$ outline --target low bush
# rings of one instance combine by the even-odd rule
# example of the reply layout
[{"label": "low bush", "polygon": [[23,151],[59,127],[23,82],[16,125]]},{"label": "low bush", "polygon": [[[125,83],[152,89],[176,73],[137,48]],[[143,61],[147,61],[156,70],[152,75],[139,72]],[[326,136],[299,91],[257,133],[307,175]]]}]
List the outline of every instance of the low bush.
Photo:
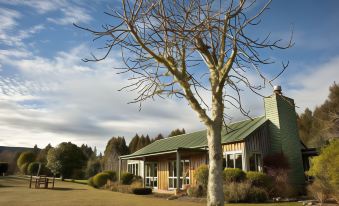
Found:
[{"label": "low bush", "polygon": [[247,196],[249,191],[251,187],[251,183],[247,181],[243,181],[245,182],[229,182],[226,184],[224,184],[224,193],[225,201],[230,202],[244,202],[247,200]]},{"label": "low bush", "polygon": [[194,173],[194,179],[196,179],[197,183],[197,185],[201,185],[205,191],[207,189],[208,179],[208,166],[206,165],[200,165],[196,170]]},{"label": "low bush", "polygon": [[142,180],[135,180],[130,184],[132,185],[130,185],[132,189],[135,188],[142,188],[143,186]]},{"label": "low bush", "polygon": [[96,187],[93,180],[93,177],[91,177],[88,179],[88,183],[87,183],[89,186]]},{"label": "low bush", "polygon": [[29,165],[28,161],[27,163],[22,164],[19,169],[21,170],[19,171],[23,174],[27,174],[27,170]]},{"label": "low bush", "polygon": [[114,182],[118,179],[117,178],[116,172],[110,170],[106,170],[106,171],[103,172],[107,174],[108,174],[109,178],[110,181]]},{"label": "low bush", "polygon": [[130,185],[133,181],[134,175],[130,173],[123,173],[121,176],[121,183],[125,185]]},{"label": "low bush", "polygon": [[110,176],[106,173],[100,173],[96,174],[93,178],[93,182],[95,186],[99,188],[105,185],[106,184],[109,177]]},{"label": "low bush", "polygon": [[254,203],[258,203],[265,202],[267,201],[269,197],[268,194],[265,189],[257,187],[252,186],[248,191],[247,198],[246,198],[248,202]]},{"label": "low bush", "polygon": [[321,203],[323,203],[330,197],[331,191],[329,186],[323,184],[323,182],[316,179],[312,184],[307,187],[307,190],[309,194]]},{"label": "low bush", "polygon": [[132,193],[132,189],[134,189],[130,186],[132,185],[124,185],[117,183],[119,182],[116,182],[112,183],[109,187],[110,190],[115,192],[128,193]]},{"label": "low bush", "polygon": [[238,168],[225,168],[223,172],[224,180],[226,183],[235,182],[240,182],[244,180],[245,180],[246,176],[245,172]]},{"label": "low bush", "polygon": [[150,188],[133,188],[132,191],[133,194],[140,195],[147,195],[152,194],[152,189]]},{"label": "low bush", "polygon": [[264,173],[260,172],[259,172],[250,171],[246,172],[246,178],[250,183],[251,181],[252,186],[258,187],[265,188],[269,190],[273,187],[273,179],[271,177]]},{"label": "low bush", "polygon": [[203,197],[204,195],[204,190],[202,186],[201,185],[197,185],[199,186],[196,186],[188,188],[187,193],[189,196],[194,197]]}]

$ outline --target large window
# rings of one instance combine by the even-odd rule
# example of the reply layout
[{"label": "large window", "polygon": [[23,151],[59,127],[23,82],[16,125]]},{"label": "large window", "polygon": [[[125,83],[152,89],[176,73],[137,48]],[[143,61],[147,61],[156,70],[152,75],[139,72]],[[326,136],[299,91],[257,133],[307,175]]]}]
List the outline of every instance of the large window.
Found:
[{"label": "large window", "polygon": [[158,186],[158,181],[157,172],[158,170],[157,163],[146,163],[145,166],[145,185],[146,187],[150,187],[157,188]]},{"label": "large window", "polygon": [[236,168],[243,169],[242,158],[242,153],[240,152],[233,152],[231,153],[226,153],[226,167],[229,168]]},{"label": "large window", "polygon": [[249,159],[250,171],[262,171],[262,158],[261,154],[257,153],[253,153],[250,157]]},{"label": "large window", "polygon": [[[180,171],[180,183],[181,187],[185,184],[190,184],[189,167],[189,160],[181,160]],[[172,189],[177,188],[177,174],[176,161],[170,161],[169,164],[169,189]]]},{"label": "large window", "polygon": [[136,163],[128,163],[128,172],[134,174],[135,176],[139,176],[139,167],[138,165],[140,164]]}]

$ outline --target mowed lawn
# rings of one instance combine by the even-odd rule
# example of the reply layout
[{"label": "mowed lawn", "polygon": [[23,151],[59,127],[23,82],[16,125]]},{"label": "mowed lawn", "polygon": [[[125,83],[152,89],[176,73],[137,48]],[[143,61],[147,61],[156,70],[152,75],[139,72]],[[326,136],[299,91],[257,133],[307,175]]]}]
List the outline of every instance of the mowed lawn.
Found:
[{"label": "mowed lawn", "polygon": [[[140,196],[95,189],[86,185],[68,182],[56,181],[55,189],[28,189],[29,180],[20,177],[10,176],[8,177],[0,177],[0,205],[17,206],[37,206],[41,205],[56,206],[66,206],[64,205],[81,206],[138,206],[184,206],[201,206],[206,204],[200,203],[188,201],[176,200],[168,200],[151,196]],[[229,205],[242,206],[246,205],[261,206],[271,206],[275,205],[282,206],[293,206],[302,205],[299,203],[286,203],[282,204],[226,204]]]}]

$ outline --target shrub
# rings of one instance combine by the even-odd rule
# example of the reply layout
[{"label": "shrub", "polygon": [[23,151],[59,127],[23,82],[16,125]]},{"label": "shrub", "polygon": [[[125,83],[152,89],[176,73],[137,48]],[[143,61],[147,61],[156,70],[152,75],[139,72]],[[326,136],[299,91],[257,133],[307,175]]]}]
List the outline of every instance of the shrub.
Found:
[{"label": "shrub", "polygon": [[93,180],[93,177],[90,177],[88,180],[88,185],[94,187],[96,187]]},{"label": "shrub", "polygon": [[208,189],[207,188],[208,180],[208,166],[206,165],[200,165],[196,170],[194,173],[194,177],[196,180],[198,185],[201,185],[204,190]]},{"label": "shrub", "polygon": [[224,193],[225,201],[230,202],[245,202],[247,198],[248,193],[251,187],[251,183],[247,181],[243,181],[245,182],[229,182],[226,184],[224,184]]},{"label": "shrub", "polygon": [[238,168],[225,168],[223,173],[224,179],[224,180],[226,183],[233,182],[240,182],[244,180],[245,180],[246,176],[245,172]]},{"label": "shrub", "polygon": [[287,157],[282,153],[276,153],[274,154],[268,155],[264,157],[264,167],[265,173],[267,173],[272,179],[272,188],[269,192],[270,197],[271,196],[282,197],[288,197],[293,196],[296,190],[291,186],[288,176],[289,170],[290,168]]},{"label": "shrub", "polygon": [[136,180],[134,181],[133,181],[131,185],[130,185],[132,189],[135,188],[142,188],[143,186],[142,180]]},{"label": "shrub", "polygon": [[29,163],[27,170],[27,173],[31,175],[39,175],[37,174],[38,172],[40,163],[38,162],[33,162]]},{"label": "shrub", "polygon": [[150,188],[133,188],[132,191],[133,194],[140,195],[145,195],[152,194],[152,189]]},{"label": "shrub", "polygon": [[339,203],[339,146],[339,140],[332,140],[330,144],[322,149],[319,156],[313,158],[310,170],[309,169],[308,175],[314,176],[315,180],[318,180],[317,184],[324,186],[328,188],[329,196],[333,198]]},{"label": "shrub", "polygon": [[103,172],[107,174],[108,174],[109,178],[110,181],[115,182],[117,180],[117,176],[115,171],[114,171],[107,170]]},{"label": "shrub", "polygon": [[101,172],[101,165],[100,160],[96,159],[97,160],[89,160],[87,164],[85,172],[86,176],[87,177],[91,177],[95,175],[100,172]]},{"label": "shrub", "polygon": [[121,176],[121,183],[125,185],[130,185],[132,183],[134,176],[133,174],[129,173],[123,173]]},{"label": "shrub", "polygon": [[265,189],[257,187],[253,187],[253,185],[248,191],[247,197],[247,201],[250,202],[257,203],[261,202],[265,202],[269,199],[268,194]]},{"label": "shrub", "polygon": [[96,174],[93,178],[93,182],[95,186],[99,188],[105,185],[106,184],[109,177],[110,176],[106,173],[100,173]]},{"label": "shrub", "polygon": [[251,181],[252,186],[264,188],[269,189],[271,189],[273,185],[272,181],[273,181],[271,177],[264,173],[260,172],[248,171],[250,172],[246,172],[246,178],[250,183]]},{"label": "shrub", "polygon": [[192,197],[200,197],[204,196],[204,190],[202,186],[201,185],[197,185],[199,186],[191,187],[187,190],[187,194]]},{"label": "shrub", "polygon": [[25,163],[23,164],[19,167],[19,168],[22,174],[27,174],[27,171],[29,163]]},{"label": "shrub", "polygon": [[6,162],[0,162],[0,175],[6,175],[4,174],[8,171],[8,167],[10,165]]},{"label": "shrub", "polygon": [[28,163],[28,164],[34,161],[35,157],[34,153],[30,152],[22,152],[19,157],[17,161],[17,165],[20,169],[21,168],[23,164]]},{"label": "shrub", "polygon": [[321,203],[324,203],[330,196],[331,192],[330,188],[326,185],[322,184],[322,181],[318,180],[320,179],[315,179],[315,181],[310,185],[307,188],[308,193],[317,200]]}]

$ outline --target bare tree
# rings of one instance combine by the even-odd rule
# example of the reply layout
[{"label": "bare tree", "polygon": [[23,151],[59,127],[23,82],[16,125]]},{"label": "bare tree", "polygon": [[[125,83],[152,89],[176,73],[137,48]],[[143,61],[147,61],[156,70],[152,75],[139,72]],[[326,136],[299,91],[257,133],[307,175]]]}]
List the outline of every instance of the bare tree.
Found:
[{"label": "bare tree", "polygon": [[[207,197],[207,205],[224,205],[222,178],[222,156],[221,135],[223,124],[229,116],[224,113],[225,105],[234,106],[247,116],[250,114],[242,107],[241,96],[242,87],[246,87],[257,94],[266,84],[270,84],[276,77],[271,80],[265,78],[259,69],[261,65],[273,63],[271,59],[261,57],[261,51],[267,49],[285,49],[292,46],[291,40],[284,45],[280,45],[282,40],[270,41],[270,35],[260,37],[259,32],[249,28],[259,25],[261,16],[271,2],[270,0],[264,4],[257,3],[253,0],[248,2],[244,0],[233,1],[194,0],[122,0],[122,7],[107,13],[112,19],[113,24],[104,24],[101,30],[97,30],[76,26],[93,34],[96,40],[100,38],[106,38],[105,44],[103,48],[107,50],[106,54],[99,58],[94,55],[92,59],[85,59],[85,61],[99,61],[105,59],[116,47],[120,48],[126,68],[118,68],[120,73],[130,72],[130,84],[122,89],[137,91],[138,95],[133,102],[141,103],[148,99],[156,97],[174,97],[185,98],[207,128],[207,134],[209,153],[209,175]],[[263,81],[261,85],[252,84],[246,72],[256,72]],[[211,102],[207,102],[202,93],[210,95]],[[288,66],[283,64],[283,71]],[[257,4],[262,5],[258,10]]]}]

